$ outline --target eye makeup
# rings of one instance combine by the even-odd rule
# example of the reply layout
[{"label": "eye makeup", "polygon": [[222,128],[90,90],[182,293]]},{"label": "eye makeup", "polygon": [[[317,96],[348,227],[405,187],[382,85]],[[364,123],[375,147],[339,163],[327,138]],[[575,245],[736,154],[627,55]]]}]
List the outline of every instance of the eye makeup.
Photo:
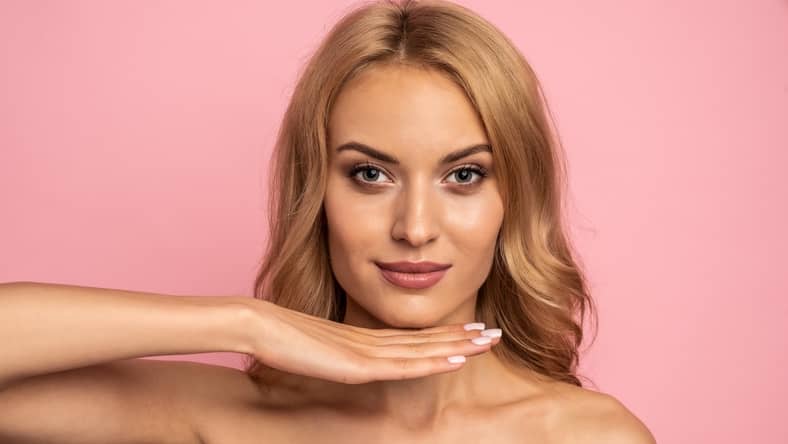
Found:
[{"label": "eye makeup", "polygon": [[[362,162],[351,167],[347,174],[353,181],[362,186],[369,187],[377,187],[374,181],[381,173],[389,175],[385,169],[369,162]],[[476,174],[479,178],[477,180],[469,182],[453,182],[461,188],[470,188],[478,186],[488,175],[487,169],[477,164],[463,164],[449,172],[449,176],[454,175],[459,179],[458,173],[465,172],[464,176]],[[366,173],[371,171],[378,173],[372,177],[368,177],[371,181],[359,178],[359,173]]]}]

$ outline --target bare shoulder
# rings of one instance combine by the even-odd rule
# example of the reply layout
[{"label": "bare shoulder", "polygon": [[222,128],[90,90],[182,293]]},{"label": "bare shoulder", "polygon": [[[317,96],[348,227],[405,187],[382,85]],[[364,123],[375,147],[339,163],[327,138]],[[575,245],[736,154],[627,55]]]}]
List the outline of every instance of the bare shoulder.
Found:
[{"label": "bare shoulder", "polygon": [[116,361],[115,365],[132,373],[142,376],[148,375],[152,378],[186,389],[193,395],[219,399],[224,398],[233,398],[237,396],[251,396],[250,389],[254,389],[254,385],[249,379],[245,373],[234,368],[218,365],[187,361],[175,361],[151,359],[132,359],[121,361]]},{"label": "bare shoulder", "polygon": [[252,405],[259,399],[259,390],[245,372],[231,367],[187,361],[175,361],[148,359],[133,359],[113,362],[115,369],[127,375],[123,378],[132,382],[128,387],[144,387],[150,401],[157,400],[166,405],[165,411],[170,415],[176,415],[187,423],[200,442],[205,442],[205,436],[212,427],[218,413],[238,410],[239,406]]},{"label": "bare shoulder", "polygon": [[645,424],[638,418],[620,401],[611,395],[567,384],[561,388],[562,398],[561,432],[556,442],[562,444],[574,444],[578,443],[589,444],[656,444],[656,440]]},{"label": "bare shoulder", "polygon": [[185,401],[192,403],[197,402],[238,402],[253,398],[256,391],[256,386],[243,371],[224,366],[187,361],[173,361],[149,359],[132,359],[117,361],[112,363],[118,370],[128,373],[127,377],[145,379],[152,387],[161,386],[174,387],[175,393]]},{"label": "bare shoulder", "polygon": [[[210,412],[234,406],[257,402],[259,394],[258,387],[245,372],[231,367],[187,361],[171,361],[147,359],[135,359],[115,362],[119,369],[128,373],[127,378],[139,378],[149,390],[171,397],[170,403],[185,414],[198,430],[202,422],[210,418]],[[142,384],[131,384],[137,386]]]},{"label": "bare shoulder", "polygon": [[109,362],[28,377],[12,382],[0,392],[0,442],[51,442],[56,436],[58,442],[111,442],[115,443],[162,442],[183,444],[202,442],[200,431],[210,417],[208,412],[249,399],[253,399],[256,391],[244,372],[230,368],[184,361],[169,361],[137,358]]}]

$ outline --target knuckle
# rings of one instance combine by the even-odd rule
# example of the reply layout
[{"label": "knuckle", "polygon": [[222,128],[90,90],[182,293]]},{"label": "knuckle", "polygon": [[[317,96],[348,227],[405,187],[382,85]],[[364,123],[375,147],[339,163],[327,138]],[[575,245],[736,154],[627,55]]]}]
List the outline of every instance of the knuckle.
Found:
[{"label": "knuckle", "polygon": [[358,342],[354,345],[358,352],[363,354],[367,356],[374,355],[377,348],[380,348],[374,344],[371,344],[365,341],[361,341],[363,342]]},{"label": "knuckle", "polygon": [[360,362],[353,366],[352,371],[346,373],[346,384],[358,384],[370,381],[370,369],[368,364]]},{"label": "knuckle", "polygon": [[410,352],[419,352],[424,349],[423,348],[423,344],[421,343],[415,342],[411,342],[406,344],[407,348]]}]

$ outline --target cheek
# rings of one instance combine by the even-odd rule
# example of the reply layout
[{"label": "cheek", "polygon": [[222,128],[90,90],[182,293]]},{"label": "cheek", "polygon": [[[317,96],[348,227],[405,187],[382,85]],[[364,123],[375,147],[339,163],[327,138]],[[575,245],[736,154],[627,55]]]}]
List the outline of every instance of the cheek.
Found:
[{"label": "cheek", "polygon": [[328,187],[324,201],[324,206],[328,228],[327,238],[331,269],[338,284],[352,297],[360,297],[362,301],[384,300],[377,292],[378,288],[374,283],[376,269],[372,261],[381,254],[381,239],[386,239],[381,233],[387,233],[385,206],[378,201],[374,206],[369,204],[375,200],[362,195],[356,191],[347,189],[347,185],[336,184]]},{"label": "cheek", "polygon": [[447,205],[445,230],[447,235],[450,236],[460,258],[464,258],[471,261],[475,258],[484,259],[494,250],[496,240],[503,218],[503,206],[502,201],[497,193],[490,192],[470,197],[466,197],[462,200]]},{"label": "cheek", "polygon": [[499,195],[495,193],[481,193],[472,197],[467,197],[460,203],[447,206],[444,233],[450,240],[454,265],[454,278],[450,283],[453,288],[452,292],[456,294],[471,295],[480,288],[488,277],[494,261],[496,242],[503,218],[503,205]]},{"label": "cheek", "polygon": [[329,181],[324,202],[324,206],[328,228],[328,238],[329,250],[336,273],[356,267],[362,262],[371,260],[374,256],[372,249],[381,238],[381,233],[385,231],[385,215],[381,213],[382,209],[380,205],[369,205],[374,200],[360,198],[357,192],[347,189],[347,185],[337,182]]}]

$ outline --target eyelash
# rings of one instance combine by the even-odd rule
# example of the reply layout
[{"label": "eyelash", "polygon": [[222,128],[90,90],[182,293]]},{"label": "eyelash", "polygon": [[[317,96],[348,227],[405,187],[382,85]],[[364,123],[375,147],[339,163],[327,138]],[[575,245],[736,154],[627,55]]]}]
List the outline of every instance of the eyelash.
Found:
[{"label": "eyelash", "polygon": [[[451,171],[449,175],[454,174],[459,171],[468,170],[480,176],[480,179],[474,182],[462,183],[457,183],[460,187],[469,188],[480,184],[488,175],[488,173],[486,169],[478,165],[472,164],[465,164]],[[348,176],[361,185],[375,187],[374,182],[368,182],[360,180],[355,177],[359,172],[370,170],[377,170],[385,174],[385,170],[371,163],[366,162],[352,167],[348,174]]]}]

